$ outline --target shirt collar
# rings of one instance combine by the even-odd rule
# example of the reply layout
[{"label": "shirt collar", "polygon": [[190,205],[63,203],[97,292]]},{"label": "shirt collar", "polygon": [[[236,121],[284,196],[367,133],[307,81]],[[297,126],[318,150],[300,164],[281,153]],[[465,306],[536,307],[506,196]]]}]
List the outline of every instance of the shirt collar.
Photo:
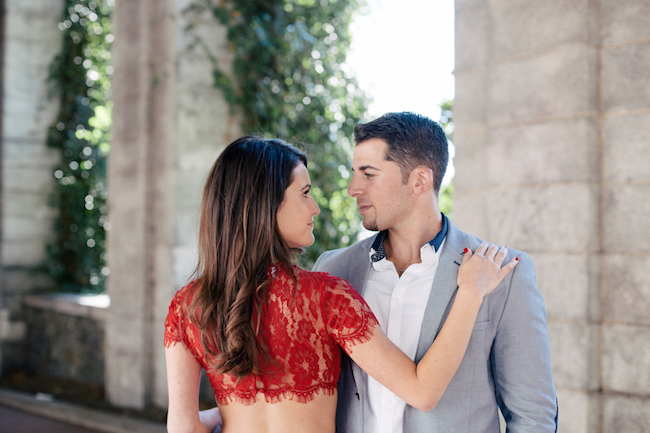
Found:
[{"label": "shirt collar", "polygon": [[[387,257],[386,256],[384,245],[384,241],[388,233],[388,230],[384,230],[378,234],[370,250],[370,258],[372,263],[377,262]],[[448,229],[448,224],[447,217],[442,213],[442,228],[433,239],[428,242],[433,248],[435,252],[437,252],[446,236]]]}]

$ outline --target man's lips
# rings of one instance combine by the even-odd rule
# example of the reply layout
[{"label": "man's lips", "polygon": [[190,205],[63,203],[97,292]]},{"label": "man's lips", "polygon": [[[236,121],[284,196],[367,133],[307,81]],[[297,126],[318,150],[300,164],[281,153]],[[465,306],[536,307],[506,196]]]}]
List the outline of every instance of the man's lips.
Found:
[{"label": "man's lips", "polygon": [[372,207],[372,205],[366,204],[358,204],[359,209],[359,213],[363,213],[368,210]]}]

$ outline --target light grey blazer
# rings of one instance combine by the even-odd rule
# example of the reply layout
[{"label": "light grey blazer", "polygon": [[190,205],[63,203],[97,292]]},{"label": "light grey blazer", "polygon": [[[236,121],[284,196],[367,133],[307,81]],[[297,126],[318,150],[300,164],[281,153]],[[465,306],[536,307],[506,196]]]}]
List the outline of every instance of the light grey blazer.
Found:
[{"label": "light grey blazer", "polygon": [[[508,424],[508,433],[556,432],[556,392],[552,380],[545,306],[536,284],[533,263],[526,253],[510,249],[506,261],[516,256],[520,259],[519,264],[483,302],[464,358],[458,370],[436,408],[430,412],[421,411],[407,405],[404,418],[404,433],[426,432],[431,433],[496,433],[500,431],[498,413],[499,406]],[[455,298],[457,275],[465,246],[474,250],[483,240],[461,231],[449,220],[448,230],[423,321],[415,362],[420,361],[442,327]],[[353,287],[363,295],[370,269],[369,252],[375,236],[344,249],[329,251],[320,256],[314,267],[314,271],[324,271],[349,281]],[[363,390],[355,385],[361,382],[361,369],[344,354],[341,374],[338,384],[337,433],[359,433],[363,431]]]}]

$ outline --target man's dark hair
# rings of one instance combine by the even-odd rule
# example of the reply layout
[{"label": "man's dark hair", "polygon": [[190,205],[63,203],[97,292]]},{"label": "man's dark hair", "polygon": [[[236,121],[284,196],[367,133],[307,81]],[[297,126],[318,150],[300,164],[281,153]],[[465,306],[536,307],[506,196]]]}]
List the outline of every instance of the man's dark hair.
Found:
[{"label": "man's dark hair", "polygon": [[369,139],[376,138],[384,140],[387,144],[385,159],[399,164],[403,182],[407,183],[411,171],[420,165],[432,169],[434,188],[438,193],[446,170],[449,158],[447,138],[441,126],[436,122],[424,116],[409,112],[401,112],[399,113],[388,113],[366,124],[356,124],[354,131],[354,137],[357,145]]}]

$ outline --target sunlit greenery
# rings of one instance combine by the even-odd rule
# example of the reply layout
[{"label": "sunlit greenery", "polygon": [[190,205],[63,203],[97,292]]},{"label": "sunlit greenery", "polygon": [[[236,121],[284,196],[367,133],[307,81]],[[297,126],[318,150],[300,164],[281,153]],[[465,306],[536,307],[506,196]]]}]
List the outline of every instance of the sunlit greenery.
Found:
[{"label": "sunlit greenery", "polygon": [[56,120],[49,130],[48,145],[61,150],[61,158],[53,173],[58,185],[51,203],[59,213],[54,226],[55,240],[47,247],[49,259],[46,265],[50,274],[55,280],[58,290],[70,292],[100,292],[104,290],[104,283],[109,271],[105,264],[105,232],[109,227],[107,216],[106,158],[110,150],[111,100],[111,86],[110,77],[112,73],[110,46],[113,39],[110,16],[115,0],[65,0],[62,20],[59,24],[62,37],[62,49],[51,65],[50,76],[54,91],[60,102],[60,110]]},{"label": "sunlit greenery", "polygon": [[[452,142],[453,138],[454,125],[453,120],[453,100],[443,102],[440,106],[441,110],[441,116],[439,122],[441,123],[449,141]],[[450,183],[442,185],[439,197],[439,203],[441,211],[446,215],[453,218],[452,210],[453,183]]]},{"label": "sunlit greenery", "polygon": [[346,62],[350,41],[349,24],[359,3],[352,0],[195,0],[185,12],[193,26],[199,25],[206,15],[226,26],[234,60],[231,74],[228,65],[219,65],[214,54],[220,48],[208,46],[197,35],[195,43],[213,60],[215,84],[221,90],[233,109],[239,109],[244,115],[243,132],[272,137],[279,137],[304,148],[310,156],[309,169],[314,186],[312,192],[322,211],[315,223],[316,242],[303,257],[307,265],[325,250],[347,246],[356,241],[361,222],[355,204],[345,193],[350,175],[349,168],[352,149],[353,127],[360,121],[367,108],[367,100]]}]

